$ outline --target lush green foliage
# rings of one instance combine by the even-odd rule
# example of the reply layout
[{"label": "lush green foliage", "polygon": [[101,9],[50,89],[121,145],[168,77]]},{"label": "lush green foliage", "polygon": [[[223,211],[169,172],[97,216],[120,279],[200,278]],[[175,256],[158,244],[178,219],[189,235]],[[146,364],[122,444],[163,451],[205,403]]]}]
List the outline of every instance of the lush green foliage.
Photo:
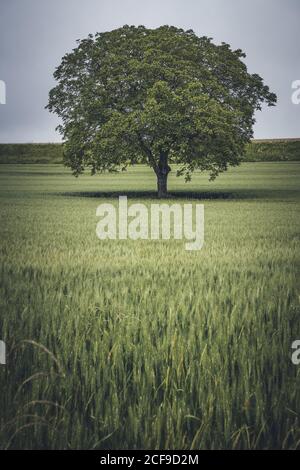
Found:
[{"label": "lush green foliage", "polygon": [[63,157],[63,149],[61,144],[49,143],[41,144],[29,143],[24,144],[0,144],[0,164],[3,163],[62,163]]},{"label": "lush green foliage", "polygon": [[[300,337],[299,308],[299,185],[300,167],[298,163],[241,164],[210,184],[205,175],[196,174],[189,186],[189,200],[205,199],[205,246],[201,252],[186,252],[181,241],[129,241],[101,242],[96,237],[96,208],[101,201],[117,202],[114,194],[127,194],[132,198],[149,204],[155,195],[152,172],[146,167],[138,166],[123,174],[90,177],[85,174],[79,181],[71,177],[65,168],[55,165],[0,165],[1,238],[0,337],[6,341],[8,351],[7,366],[0,366],[0,446],[12,448],[288,448],[299,447],[300,368],[291,363],[291,342]],[[171,173],[170,189],[177,201],[186,201],[186,184]]]},{"label": "lush green foliage", "polygon": [[247,145],[246,151],[243,160],[246,161],[291,161],[300,161],[300,139],[271,139],[269,140],[262,140],[252,141],[252,143]]},{"label": "lush green foliage", "polygon": [[255,111],[261,109],[262,102],[272,106],[276,101],[276,97],[257,74],[248,74],[246,65],[240,60],[246,56],[240,49],[233,51],[228,44],[214,45],[208,37],[197,37],[192,30],[185,31],[174,27],[163,26],[153,30],[143,27],[125,26],[113,31],[91,35],[78,43],[78,47],[64,56],[54,75],[58,83],[50,92],[48,108],[62,118],[62,124],[58,127],[65,142],[66,163],[77,176],[86,168],[90,168],[91,172],[112,171],[139,162],[146,162],[156,172],[159,196],[167,196],[167,177],[170,170],[169,162],[179,164],[178,175],[183,175],[189,180],[194,169],[207,170],[213,179],[230,165],[237,165],[247,143],[251,139]]}]

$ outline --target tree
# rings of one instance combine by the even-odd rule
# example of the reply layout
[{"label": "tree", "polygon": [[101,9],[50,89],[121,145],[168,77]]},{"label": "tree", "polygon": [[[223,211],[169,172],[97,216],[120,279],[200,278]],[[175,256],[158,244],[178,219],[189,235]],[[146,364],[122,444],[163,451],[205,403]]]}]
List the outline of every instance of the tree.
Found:
[{"label": "tree", "polygon": [[59,84],[50,91],[47,108],[63,119],[58,129],[63,136],[65,161],[76,177],[88,167],[92,173],[125,169],[128,165],[140,162],[148,163],[157,176],[158,197],[167,196],[167,180],[171,163],[177,164],[177,175],[184,175],[189,180],[194,169],[207,170],[212,180],[230,165],[237,165],[245,149],[245,145],[253,135],[254,113],[265,103],[270,106],[276,104],[276,95],[270,92],[259,75],[248,73],[246,66],[241,59],[246,56],[240,49],[232,50],[228,44],[214,45],[209,37],[197,37],[193,31],[164,26],[152,30],[141,26],[125,26],[110,32],[98,33],[78,42],[78,46],[65,56],[53,75]]}]

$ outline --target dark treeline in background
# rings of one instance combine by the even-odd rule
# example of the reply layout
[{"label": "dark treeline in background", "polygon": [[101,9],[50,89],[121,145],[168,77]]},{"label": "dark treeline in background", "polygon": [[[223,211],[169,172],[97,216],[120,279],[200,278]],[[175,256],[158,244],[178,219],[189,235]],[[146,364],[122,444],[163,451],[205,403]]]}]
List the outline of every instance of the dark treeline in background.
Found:
[{"label": "dark treeline in background", "polygon": [[[0,163],[27,163],[37,163],[58,164],[63,162],[63,148],[61,143],[23,143],[21,144],[0,144]],[[243,161],[253,162],[264,161],[300,161],[300,138],[298,139],[279,139],[253,140],[247,147],[246,153],[243,157]]]}]

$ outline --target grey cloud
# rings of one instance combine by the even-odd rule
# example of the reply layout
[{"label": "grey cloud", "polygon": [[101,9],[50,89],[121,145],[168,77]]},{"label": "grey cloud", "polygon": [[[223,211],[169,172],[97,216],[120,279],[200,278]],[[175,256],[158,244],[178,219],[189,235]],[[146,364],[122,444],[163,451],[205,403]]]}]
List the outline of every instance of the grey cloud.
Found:
[{"label": "grey cloud", "polygon": [[90,33],[112,29],[127,24],[143,24],[149,27],[156,27],[162,24],[170,24],[188,29],[192,28],[198,34],[213,37],[216,42],[226,41],[234,47],[243,49],[247,55],[246,62],[250,71],[259,73],[278,96],[278,104],[276,108],[264,109],[262,113],[258,113],[255,134],[255,138],[300,137],[299,121],[300,113],[300,105],[294,105],[291,100],[292,91],[291,82],[300,78],[299,47],[299,34],[300,0],[204,0],[110,0],[0,0],[0,79],[5,81],[7,88],[7,103],[0,106],[0,142],[60,141],[60,137],[54,130],[59,121],[45,109],[49,90],[54,84],[52,75],[62,56],[76,45],[76,39],[85,37]]}]

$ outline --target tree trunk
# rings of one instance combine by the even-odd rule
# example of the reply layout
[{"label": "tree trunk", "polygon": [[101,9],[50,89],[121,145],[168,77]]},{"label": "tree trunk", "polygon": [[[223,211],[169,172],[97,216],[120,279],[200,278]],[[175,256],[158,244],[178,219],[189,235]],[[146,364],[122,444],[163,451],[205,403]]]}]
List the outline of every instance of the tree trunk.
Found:
[{"label": "tree trunk", "polygon": [[167,196],[167,183],[168,173],[164,174],[158,174],[157,177],[157,182],[158,198],[166,198]]},{"label": "tree trunk", "polygon": [[167,196],[167,181],[168,175],[171,170],[170,166],[168,164],[168,157],[167,153],[163,152],[162,154],[161,152],[159,163],[156,169],[157,181],[158,198],[166,198]]}]

